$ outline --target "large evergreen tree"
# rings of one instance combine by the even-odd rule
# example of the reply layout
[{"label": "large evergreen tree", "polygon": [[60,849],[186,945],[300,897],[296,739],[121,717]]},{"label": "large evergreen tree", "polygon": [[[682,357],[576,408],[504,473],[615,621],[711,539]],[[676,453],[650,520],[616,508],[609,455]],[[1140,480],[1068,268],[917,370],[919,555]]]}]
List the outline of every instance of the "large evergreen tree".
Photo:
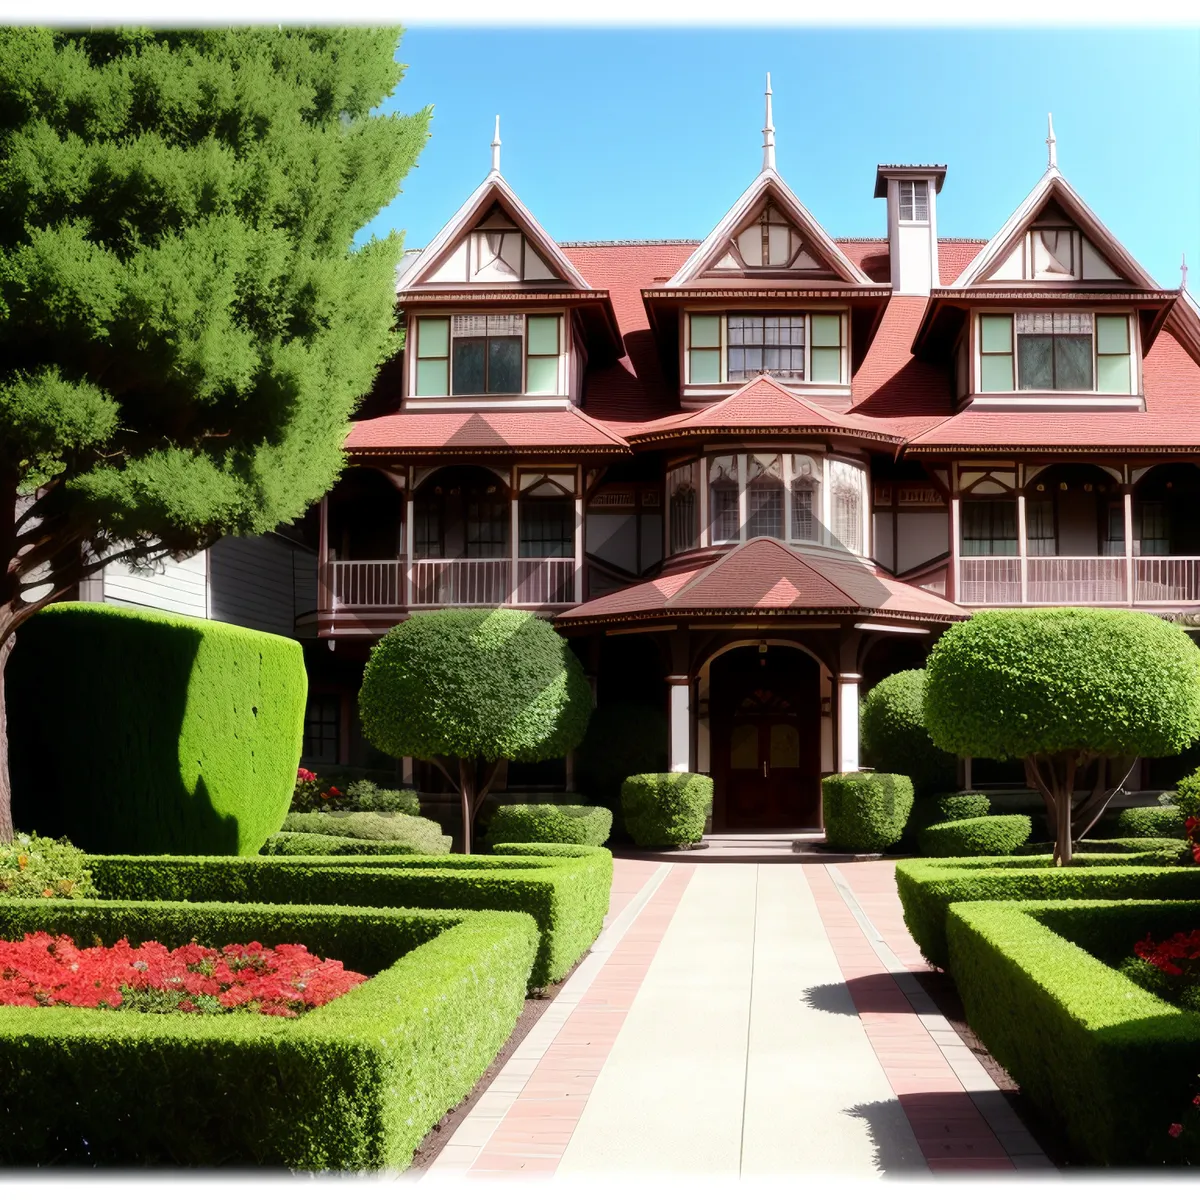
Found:
[{"label": "large evergreen tree", "polygon": [[428,136],[429,110],[412,115],[372,114],[403,77],[394,57],[400,30],[356,28],[74,32],[0,28],[0,566],[0,842],[12,835],[3,703],[3,668],[19,626],[41,606],[67,593],[99,564],[117,557],[134,563],[199,550],[226,534],[257,535],[298,516],[330,487],[340,469],[348,418],[382,362],[399,349],[393,321],[398,235],[353,249],[354,234],[393,197]]}]

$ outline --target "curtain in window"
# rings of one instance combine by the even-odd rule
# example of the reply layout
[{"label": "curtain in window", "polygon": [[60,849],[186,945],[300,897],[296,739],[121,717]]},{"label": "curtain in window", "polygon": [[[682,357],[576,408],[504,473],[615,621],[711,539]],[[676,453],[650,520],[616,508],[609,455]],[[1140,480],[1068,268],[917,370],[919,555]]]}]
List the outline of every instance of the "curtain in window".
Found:
[{"label": "curtain in window", "polygon": [[962,555],[967,556],[1013,556],[1017,554],[1017,520],[1015,499],[964,501],[961,509],[962,531]]},{"label": "curtain in window", "polygon": [[570,558],[574,556],[574,534],[575,520],[574,501],[570,496],[556,497],[522,497],[519,501],[519,558]]}]

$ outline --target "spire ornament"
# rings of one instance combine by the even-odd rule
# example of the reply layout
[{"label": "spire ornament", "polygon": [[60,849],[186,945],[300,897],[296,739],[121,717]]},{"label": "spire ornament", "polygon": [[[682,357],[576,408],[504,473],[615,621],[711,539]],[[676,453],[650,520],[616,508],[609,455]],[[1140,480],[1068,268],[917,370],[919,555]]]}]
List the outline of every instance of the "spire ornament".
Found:
[{"label": "spire ornament", "polygon": [[496,114],[494,135],[491,145],[491,171],[495,173],[500,173],[500,150],[501,146],[500,131],[500,117]]},{"label": "spire ornament", "polygon": [[1180,271],[1181,269],[1181,282],[1180,287],[1181,291],[1187,290],[1188,267],[1186,260],[1186,254],[1184,253],[1181,258]]},{"label": "spire ornament", "polygon": [[1052,114],[1048,114],[1048,135],[1046,142],[1048,149],[1048,169],[1057,170],[1057,158],[1056,139],[1052,119]]},{"label": "spire ornament", "polygon": [[764,138],[763,145],[763,171],[774,170],[776,166],[775,149],[775,129],[773,124],[772,105],[772,92],[770,75],[769,71],[766,76],[765,104],[766,122],[763,131]]}]

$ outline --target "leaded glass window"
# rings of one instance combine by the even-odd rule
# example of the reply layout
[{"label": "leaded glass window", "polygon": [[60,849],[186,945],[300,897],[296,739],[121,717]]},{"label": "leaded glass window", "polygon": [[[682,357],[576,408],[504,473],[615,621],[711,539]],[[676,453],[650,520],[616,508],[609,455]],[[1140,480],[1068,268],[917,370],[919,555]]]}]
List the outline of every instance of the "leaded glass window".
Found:
[{"label": "leaded glass window", "polygon": [[791,539],[798,541],[816,542],[820,540],[819,513],[820,477],[815,461],[807,455],[791,455],[790,485],[791,501]]},{"label": "leaded glass window", "polygon": [[831,530],[835,546],[860,554],[863,549],[863,519],[865,508],[865,473],[861,467],[833,459],[830,464],[830,480]]},{"label": "leaded glass window", "polygon": [[700,465],[698,461],[671,469],[668,473],[667,481],[669,532],[669,553],[674,554],[695,548],[699,543],[699,514],[697,500],[697,487]]},{"label": "leaded glass window", "polygon": [[736,455],[716,456],[709,460],[709,536],[712,543],[739,541],[739,493],[738,460]]},{"label": "leaded glass window", "polygon": [[771,454],[749,454],[747,458],[747,538],[763,536],[782,538],[784,534],[784,503],[785,495],[782,476],[780,455]]},{"label": "leaded glass window", "polygon": [[1016,314],[1015,327],[1018,354],[1019,384],[1020,390],[1055,390],[1090,391],[1093,387],[1092,356],[1093,317],[1090,313],[1027,312]]},{"label": "leaded glass window", "polygon": [[520,314],[488,314],[484,315],[460,315],[453,318],[452,390],[454,395],[507,394],[521,393],[522,388],[522,351],[525,317]]}]

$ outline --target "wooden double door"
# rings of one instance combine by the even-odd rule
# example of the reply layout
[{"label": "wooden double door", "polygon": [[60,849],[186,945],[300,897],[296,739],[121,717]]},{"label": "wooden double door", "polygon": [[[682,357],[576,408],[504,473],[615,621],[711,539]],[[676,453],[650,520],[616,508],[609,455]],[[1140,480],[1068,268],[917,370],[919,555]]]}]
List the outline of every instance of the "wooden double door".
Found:
[{"label": "wooden double door", "polygon": [[712,770],[715,786],[714,827],[728,831],[819,828],[821,824],[820,797],[820,681],[817,663],[804,653],[785,647],[771,647],[762,655],[755,646],[733,650],[715,660],[710,681],[710,705],[712,740]]}]

